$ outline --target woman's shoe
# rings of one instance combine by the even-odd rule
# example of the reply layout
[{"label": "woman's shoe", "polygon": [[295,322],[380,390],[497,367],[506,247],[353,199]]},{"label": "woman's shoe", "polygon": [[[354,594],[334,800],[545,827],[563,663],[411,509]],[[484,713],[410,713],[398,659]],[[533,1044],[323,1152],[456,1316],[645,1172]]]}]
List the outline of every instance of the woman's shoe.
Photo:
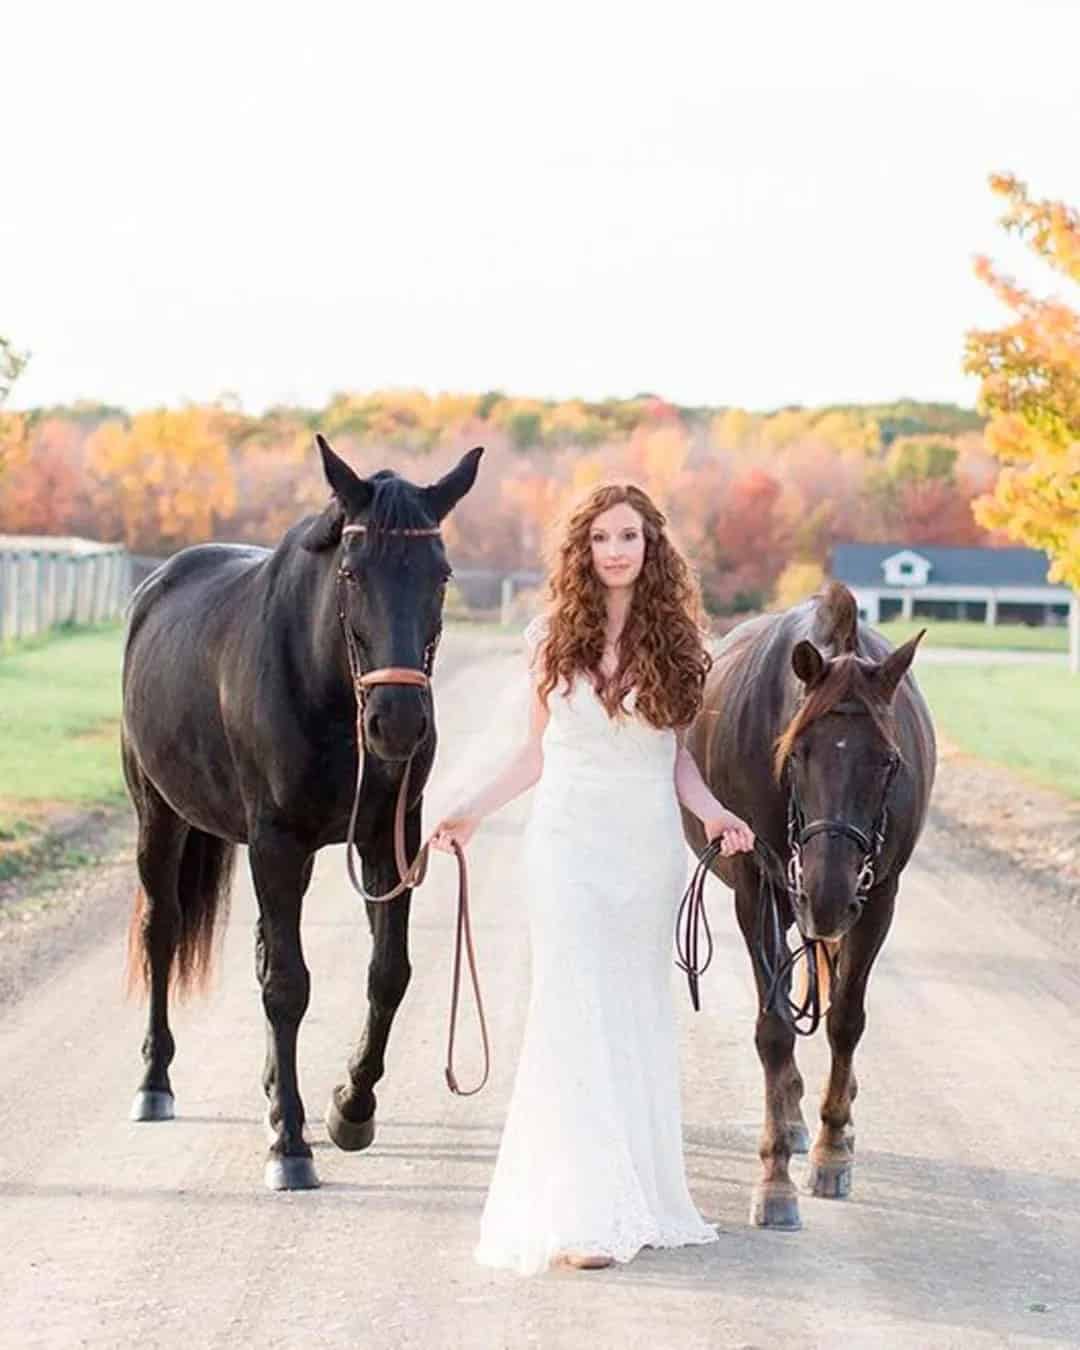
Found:
[{"label": "woman's shoe", "polygon": [[559,1253],[555,1259],[555,1264],[567,1266],[574,1269],[583,1270],[590,1270],[607,1268],[614,1264],[614,1257],[604,1253],[586,1253],[568,1251]]}]

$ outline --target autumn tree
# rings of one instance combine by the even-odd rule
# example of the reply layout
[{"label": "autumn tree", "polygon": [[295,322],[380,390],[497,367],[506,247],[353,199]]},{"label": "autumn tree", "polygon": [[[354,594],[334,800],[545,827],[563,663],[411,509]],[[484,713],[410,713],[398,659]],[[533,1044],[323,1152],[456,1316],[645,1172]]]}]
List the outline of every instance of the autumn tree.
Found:
[{"label": "autumn tree", "polygon": [[777,580],[773,598],[774,608],[785,609],[793,606],[813,595],[823,586],[825,579],[824,569],[819,563],[811,562],[792,561],[783,570]]},{"label": "autumn tree", "polygon": [[82,470],[78,427],[63,418],[49,417],[36,422],[25,434],[23,452],[14,457],[4,478],[4,488],[0,503],[0,531],[18,534],[58,535],[72,532],[74,520],[86,497],[85,476]]},{"label": "autumn tree", "polygon": [[231,414],[213,405],[188,407],[178,410],[160,409],[135,415],[128,423],[110,419],[98,428],[88,443],[88,461],[98,480],[101,508],[116,515],[110,533],[118,531],[128,546],[153,551],[211,539],[217,522],[230,516],[236,505],[235,475],[226,434]]},{"label": "autumn tree", "polygon": [[15,382],[26,365],[27,355],[16,350],[9,339],[0,336],[0,474],[16,460],[25,447],[26,421],[21,415],[3,412],[3,407]]},{"label": "autumn tree", "polygon": [[[975,502],[976,517],[987,527],[1004,529],[1011,536],[1046,551],[1051,559],[1050,577],[1080,590],[1080,315],[1065,300],[1040,298],[997,270],[989,259],[977,259],[977,273],[1012,312],[1012,321],[997,330],[974,330],[967,335],[965,369],[980,378],[979,406],[990,414],[986,445],[1003,465],[992,493]],[[1026,185],[1011,175],[995,175],[990,186],[1007,204],[1001,223],[1069,283],[1080,283],[1080,213],[1057,201],[1031,199]]]}]

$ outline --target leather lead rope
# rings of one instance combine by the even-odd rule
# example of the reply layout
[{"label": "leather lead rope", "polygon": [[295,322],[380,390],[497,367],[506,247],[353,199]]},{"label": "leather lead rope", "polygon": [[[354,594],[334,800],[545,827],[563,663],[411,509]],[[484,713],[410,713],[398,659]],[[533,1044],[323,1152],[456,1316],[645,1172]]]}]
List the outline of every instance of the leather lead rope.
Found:
[{"label": "leather lead rope", "polygon": [[[353,802],[346,835],[346,869],[351,885],[367,904],[387,904],[408,889],[418,887],[426,877],[432,835],[422,844],[411,864],[406,858],[405,829],[412,756],[407,760],[395,804],[393,827],[393,846],[399,881],[392,889],[377,896],[366,890],[354,860],[359,853],[355,840],[361,796],[365,750],[363,723],[367,689],[380,684],[409,685],[426,689],[430,687],[430,668],[438,638],[434,639],[425,653],[425,671],[406,667],[387,667],[361,674],[355,637],[345,617],[344,607],[339,593],[339,612],[357,705],[357,771]],[[491,1059],[489,1037],[481,993],[471,923],[467,867],[463,849],[453,840],[452,845],[458,865],[458,898],[447,1046],[444,1074],[450,1092],[467,1097],[478,1093],[489,1079]],[[453,1064],[457,1017],[459,1009],[463,947],[467,960],[483,1048],[484,1069],[477,1086],[461,1089]],[[398,531],[407,535],[438,532],[429,530]],[[361,532],[362,527],[347,527],[344,533]]]},{"label": "leather lead rope", "polygon": [[[467,866],[464,852],[455,840],[452,844],[458,867],[458,890],[449,1020],[444,1075],[450,1092],[462,1096],[476,1095],[489,1079],[491,1061],[489,1036],[480,986],[472,931]],[[396,864],[401,880],[391,890],[379,895],[368,892],[357,872],[354,859],[356,851],[355,830],[360,800],[363,759],[360,753],[356,788],[346,841],[347,872],[354,889],[367,903],[382,904],[396,899],[407,889],[421,885],[426,873],[432,835],[422,845],[412,863],[406,863],[404,827],[412,757],[407,763],[395,806],[394,841]],[[482,1075],[476,1086],[466,1089],[460,1086],[453,1063],[460,997],[463,948],[466,956],[482,1044],[484,1065]]]},{"label": "leather lead rope", "polygon": [[[828,1009],[822,1007],[818,971],[819,947],[831,962],[828,948],[815,939],[807,939],[793,952],[788,948],[778,906],[775,875],[785,875],[782,863],[770,845],[758,836],[754,846],[759,872],[758,922],[751,955],[762,979],[762,1012],[777,1014],[798,1036],[814,1033]],[[681,900],[676,921],[676,966],[686,974],[693,1010],[700,1011],[699,981],[713,959],[714,947],[704,899],[704,883],[714,861],[721,852],[720,838],[712,840],[702,852]],[[790,998],[791,976],[800,957],[807,962],[807,992],[801,1004]],[[700,954],[702,929],[706,945],[703,959]]]}]

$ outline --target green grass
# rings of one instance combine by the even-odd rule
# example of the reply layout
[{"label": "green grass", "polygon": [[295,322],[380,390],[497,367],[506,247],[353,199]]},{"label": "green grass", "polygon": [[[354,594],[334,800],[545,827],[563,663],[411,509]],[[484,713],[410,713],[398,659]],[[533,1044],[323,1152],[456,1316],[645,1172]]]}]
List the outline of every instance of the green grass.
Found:
[{"label": "green grass", "polygon": [[114,624],[91,629],[55,630],[46,637],[5,647],[0,653],[0,830],[11,840],[28,831],[35,815],[35,803],[110,803],[121,799],[123,791],[117,736],[121,706],[120,679],[123,627]]},{"label": "green grass", "polygon": [[1028,665],[940,665],[927,663],[917,668],[917,680],[928,701],[940,731],[967,753],[1021,772],[1040,783],[1080,800],[1080,676],[1071,675],[1064,666]]},{"label": "green grass", "polygon": [[924,643],[933,646],[967,648],[1057,652],[1064,653],[1068,651],[1068,633],[1066,627],[1033,627],[1022,624],[1007,624],[990,626],[980,622],[966,622],[923,620],[910,621],[895,620],[877,625],[877,629],[895,645],[901,644],[924,627],[928,630]]}]

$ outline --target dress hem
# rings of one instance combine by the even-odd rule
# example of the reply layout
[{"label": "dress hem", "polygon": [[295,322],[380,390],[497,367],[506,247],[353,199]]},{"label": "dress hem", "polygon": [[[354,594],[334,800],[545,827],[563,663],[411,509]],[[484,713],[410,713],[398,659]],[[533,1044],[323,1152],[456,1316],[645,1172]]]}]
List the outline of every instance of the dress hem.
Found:
[{"label": "dress hem", "polygon": [[696,1229],[692,1232],[652,1230],[640,1238],[621,1242],[614,1250],[612,1245],[590,1241],[561,1240],[552,1246],[549,1254],[541,1264],[527,1262],[510,1254],[506,1249],[496,1248],[482,1242],[477,1244],[473,1252],[475,1262],[485,1267],[510,1270],[523,1276],[541,1273],[549,1269],[557,1253],[564,1251],[610,1255],[617,1264],[627,1264],[646,1248],[666,1250],[695,1245],[707,1245],[719,1240],[719,1233],[714,1226],[705,1224],[704,1229]]}]

